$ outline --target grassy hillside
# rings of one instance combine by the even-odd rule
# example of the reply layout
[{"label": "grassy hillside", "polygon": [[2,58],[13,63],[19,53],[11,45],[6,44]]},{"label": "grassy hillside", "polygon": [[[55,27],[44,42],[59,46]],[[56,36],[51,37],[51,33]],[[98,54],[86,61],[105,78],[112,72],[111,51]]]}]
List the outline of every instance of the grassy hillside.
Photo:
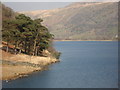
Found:
[{"label": "grassy hillside", "polygon": [[118,17],[118,3],[111,2],[107,3],[109,2],[105,3],[74,3],[66,7],[57,9],[49,10],[43,10],[24,12],[20,12],[32,17],[33,18],[38,18],[40,17],[44,19],[44,23],[43,24],[47,26],[49,28],[50,32],[54,34],[55,35],[55,39],[68,39],[85,40],[112,40],[116,38],[117,33],[118,29],[117,27],[118,21],[117,23]]}]

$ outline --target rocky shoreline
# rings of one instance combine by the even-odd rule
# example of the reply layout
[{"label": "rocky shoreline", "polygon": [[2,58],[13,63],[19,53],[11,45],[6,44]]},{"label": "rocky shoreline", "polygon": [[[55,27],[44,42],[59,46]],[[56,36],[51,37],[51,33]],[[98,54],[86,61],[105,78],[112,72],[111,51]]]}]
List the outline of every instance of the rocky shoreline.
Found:
[{"label": "rocky shoreline", "polygon": [[16,80],[14,79],[25,77],[30,75],[28,74],[32,74],[34,72],[39,71],[43,71],[48,69],[48,65],[50,65],[54,63],[59,62],[59,60],[55,58],[49,56],[45,57],[35,56],[31,56],[23,54],[19,54],[15,55],[2,51],[2,57],[3,57],[1,61],[2,61],[2,80],[8,82],[10,80]]}]

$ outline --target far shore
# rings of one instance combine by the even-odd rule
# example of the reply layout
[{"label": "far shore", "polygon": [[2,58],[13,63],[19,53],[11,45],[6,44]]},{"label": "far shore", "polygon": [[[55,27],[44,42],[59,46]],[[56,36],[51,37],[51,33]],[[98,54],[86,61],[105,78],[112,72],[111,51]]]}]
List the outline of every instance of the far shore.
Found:
[{"label": "far shore", "polygon": [[55,41],[119,41],[117,40],[52,40]]}]

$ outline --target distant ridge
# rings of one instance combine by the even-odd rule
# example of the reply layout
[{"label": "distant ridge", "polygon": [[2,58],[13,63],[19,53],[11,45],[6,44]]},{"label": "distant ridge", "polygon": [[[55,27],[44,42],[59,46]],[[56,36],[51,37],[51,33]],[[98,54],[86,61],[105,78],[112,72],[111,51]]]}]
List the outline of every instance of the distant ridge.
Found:
[{"label": "distant ridge", "polygon": [[62,40],[68,39],[69,40],[115,40],[118,32],[118,21],[117,23],[118,17],[118,3],[116,2],[89,2],[85,3],[83,2],[79,2],[77,3],[72,3],[72,4],[67,6],[63,8],[61,8],[50,10],[46,10],[28,11],[21,12],[19,13],[23,13],[35,19],[36,18],[42,18],[44,19],[44,23],[43,24],[47,26],[49,28],[50,32],[54,34],[55,35],[55,39]]}]

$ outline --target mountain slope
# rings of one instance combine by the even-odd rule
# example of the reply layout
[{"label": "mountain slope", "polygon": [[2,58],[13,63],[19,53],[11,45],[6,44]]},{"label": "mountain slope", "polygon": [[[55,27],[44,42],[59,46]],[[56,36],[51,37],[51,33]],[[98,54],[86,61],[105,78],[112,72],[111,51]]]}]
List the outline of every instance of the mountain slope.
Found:
[{"label": "mountain slope", "polygon": [[7,7],[3,4],[1,4],[2,6],[2,22],[3,20],[14,19],[17,14],[18,16],[18,13],[13,11],[11,8]]},{"label": "mountain slope", "polygon": [[44,22],[44,26],[45,25],[49,28],[50,32],[54,34],[55,35],[55,39],[64,39],[89,40],[108,40],[115,39],[115,36],[116,38],[118,28],[117,27],[118,21],[117,23],[118,17],[118,3],[112,2],[107,3],[109,2],[100,3],[102,2],[96,3],[92,3],[88,2],[90,3],[74,3],[63,8],[61,8],[50,10],[43,10],[24,12],[20,12],[32,17],[33,18],[43,18]]}]

